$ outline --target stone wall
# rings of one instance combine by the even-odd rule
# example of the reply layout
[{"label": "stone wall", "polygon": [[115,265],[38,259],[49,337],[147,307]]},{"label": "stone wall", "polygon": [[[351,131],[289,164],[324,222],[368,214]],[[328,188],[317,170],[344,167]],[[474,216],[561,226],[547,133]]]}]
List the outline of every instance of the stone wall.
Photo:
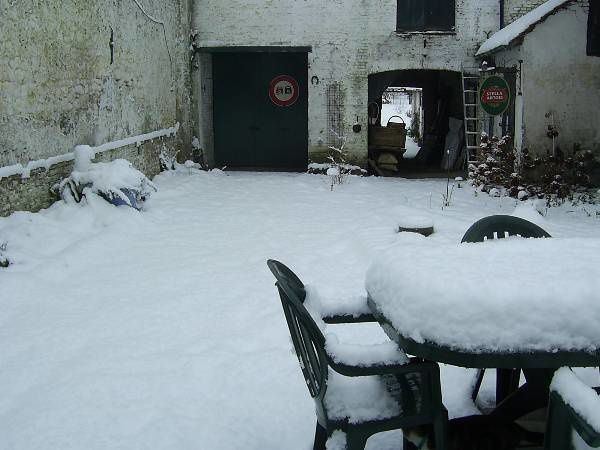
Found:
[{"label": "stone wall", "polygon": [[[189,35],[192,6],[189,0],[68,0],[0,0],[0,112],[0,167],[42,159],[70,152],[75,144],[96,145],[173,126],[180,121],[181,128],[176,138],[165,139],[164,144],[172,151],[189,152],[192,134],[189,57]],[[0,179],[0,216],[18,209],[36,210],[48,206],[52,201],[47,188],[71,169],[67,163],[24,179],[17,177]],[[156,145],[145,144],[139,150],[133,146],[112,152],[113,157],[130,157],[136,166],[152,176],[158,172]],[[164,22],[164,28],[155,21]]]},{"label": "stone wall", "polygon": [[[320,81],[309,84],[309,158],[317,160],[327,153],[328,136],[327,91],[338,87],[341,99],[342,127],[341,131],[347,138],[346,147],[354,162],[365,166],[367,154],[367,130],[368,78],[370,74],[394,70],[425,69],[460,71],[463,66],[472,67],[477,66],[473,56],[487,35],[499,29],[499,0],[456,0],[456,32],[443,34],[427,33],[396,33],[396,0],[335,0],[330,1],[314,0],[196,0],[197,9],[203,13],[194,15],[193,28],[197,33],[196,42],[199,47],[232,46],[310,46],[308,80],[316,78]],[[211,111],[206,105],[211,104],[210,55],[195,58],[197,69],[195,87],[204,96],[199,108],[199,125],[203,132],[201,144],[210,159],[212,140]],[[352,126],[357,122],[363,126],[360,133],[352,133]]]}]

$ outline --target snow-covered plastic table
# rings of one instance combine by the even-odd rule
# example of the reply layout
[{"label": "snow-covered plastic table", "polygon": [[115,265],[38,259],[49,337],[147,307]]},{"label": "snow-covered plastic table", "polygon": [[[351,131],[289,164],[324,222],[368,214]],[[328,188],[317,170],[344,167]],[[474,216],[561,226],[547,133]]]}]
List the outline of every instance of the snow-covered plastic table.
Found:
[{"label": "snow-covered plastic table", "polygon": [[423,239],[418,245],[400,242],[377,258],[367,272],[366,287],[369,297],[369,307],[388,335],[410,354],[443,363],[465,367],[486,368],[523,368],[529,382],[519,391],[526,391],[527,401],[547,403],[548,387],[554,369],[563,366],[600,366],[600,239],[525,239],[516,237],[477,243],[441,245]]}]

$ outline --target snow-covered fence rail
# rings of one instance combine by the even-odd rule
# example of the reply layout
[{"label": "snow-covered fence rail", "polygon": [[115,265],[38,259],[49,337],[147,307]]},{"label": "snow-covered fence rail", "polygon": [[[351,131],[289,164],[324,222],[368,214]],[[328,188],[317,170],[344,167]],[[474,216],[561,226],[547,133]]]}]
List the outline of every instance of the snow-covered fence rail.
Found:
[{"label": "snow-covered fence rail", "polygon": [[[29,178],[31,171],[41,168],[47,170],[54,165],[64,162],[75,160],[75,151],[43,159],[31,161],[25,165],[19,164],[8,166],[0,167],[0,179],[20,174],[22,178]],[[142,143],[163,137],[175,136],[179,130],[180,124],[176,122],[175,126],[140,135],[134,136],[119,140],[106,143],[96,147],[90,147],[89,149],[93,154],[97,154],[134,144],[139,147]]]}]

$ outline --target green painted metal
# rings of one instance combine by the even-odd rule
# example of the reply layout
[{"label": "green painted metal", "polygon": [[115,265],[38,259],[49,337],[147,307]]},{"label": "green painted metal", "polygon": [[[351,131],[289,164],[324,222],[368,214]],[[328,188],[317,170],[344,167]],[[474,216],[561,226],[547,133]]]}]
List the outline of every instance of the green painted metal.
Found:
[{"label": "green painted metal", "polygon": [[[270,259],[267,263],[275,278],[287,323],[299,363],[311,396],[315,402],[317,418],[314,446],[314,450],[325,450],[327,438],[337,429],[346,432],[348,450],[363,450],[369,437],[376,433],[401,428],[433,424],[437,450],[446,450],[447,412],[442,403],[439,373],[439,365],[413,357],[408,364],[398,365],[387,365],[357,366],[336,363],[327,353],[323,334],[306,309],[303,304],[306,294],[303,283],[286,265]],[[329,416],[325,397],[330,369],[346,376],[380,376],[390,388],[390,392],[401,405],[401,414],[395,417],[386,419],[358,422],[332,420]]]},{"label": "green painted metal", "polygon": [[524,219],[518,217],[506,215],[493,215],[481,219],[474,223],[465,233],[461,241],[463,243],[467,242],[471,243],[478,242],[482,242],[486,239],[497,239],[504,238],[506,233],[509,236],[520,236],[526,238],[549,238],[552,236],[537,225]]},{"label": "green painted metal", "polygon": [[592,426],[569,405],[567,405],[563,399],[557,392],[553,391],[550,396],[546,434],[544,442],[544,450],[569,450],[573,449],[572,434],[574,430],[585,441],[588,446],[595,448],[600,447],[600,433],[594,430]]},{"label": "green painted metal", "polygon": [[[245,168],[262,168],[296,170],[306,170],[308,154],[308,106],[307,53],[291,52],[231,52],[213,54],[213,114],[215,142],[215,162],[217,166],[223,166]],[[295,79],[298,85],[298,99],[292,106],[279,106],[270,99],[269,87],[273,79],[282,75],[287,75]]]}]

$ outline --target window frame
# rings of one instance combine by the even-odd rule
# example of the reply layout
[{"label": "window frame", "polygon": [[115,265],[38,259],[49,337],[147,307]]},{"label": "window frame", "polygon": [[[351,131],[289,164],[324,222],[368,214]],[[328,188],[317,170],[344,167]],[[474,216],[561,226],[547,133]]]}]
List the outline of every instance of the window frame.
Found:
[{"label": "window frame", "polygon": [[586,54],[589,56],[595,56],[600,57],[600,0],[589,0],[589,7],[587,29],[587,35]]},{"label": "window frame", "polygon": [[[396,32],[401,34],[406,33],[414,33],[437,32],[441,34],[454,34],[456,31],[456,0],[397,0],[396,17]],[[437,15],[434,13],[440,10],[440,1],[445,3],[441,4],[442,10],[446,10],[447,16]],[[413,19],[401,20],[405,11]],[[440,20],[440,17],[446,17],[443,23],[439,22],[437,24],[435,19]],[[416,18],[415,14],[420,14]]]}]

